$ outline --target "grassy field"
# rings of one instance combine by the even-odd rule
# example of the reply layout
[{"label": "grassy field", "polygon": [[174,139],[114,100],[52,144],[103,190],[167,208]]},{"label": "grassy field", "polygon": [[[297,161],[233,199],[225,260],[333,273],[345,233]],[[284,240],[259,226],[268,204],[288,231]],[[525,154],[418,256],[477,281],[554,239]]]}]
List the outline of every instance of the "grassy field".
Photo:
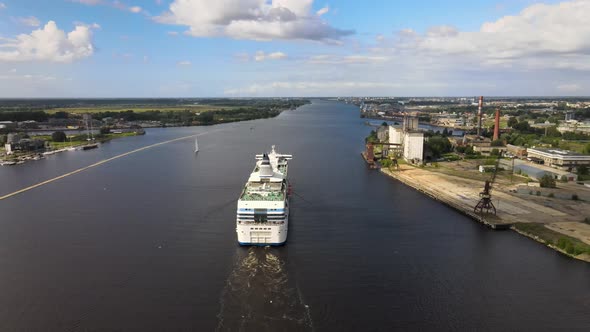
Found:
[{"label": "grassy field", "polygon": [[560,148],[562,148],[576,152],[580,153],[584,153],[584,151],[586,147],[589,143],[585,142],[567,141],[561,141],[560,144]]},{"label": "grassy field", "polygon": [[[485,120],[483,126],[486,127],[492,127],[495,123],[495,119],[493,118],[489,118]],[[500,120],[500,128],[503,129],[508,128],[508,123],[507,125],[508,120],[504,118],[501,117]]]},{"label": "grassy field", "polygon": [[183,111],[188,110],[196,113],[221,110],[230,110],[240,107],[232,106],[199,105],[162,106],[133,106],[102,107],[91,107],[69,108],[55,108],[46,110],[47,113],[54,114],[57,112],[63,112],[79,114],[89,113],[110,112],[123,112],[131,110],[137,113],[152,111],[171,112]]}]

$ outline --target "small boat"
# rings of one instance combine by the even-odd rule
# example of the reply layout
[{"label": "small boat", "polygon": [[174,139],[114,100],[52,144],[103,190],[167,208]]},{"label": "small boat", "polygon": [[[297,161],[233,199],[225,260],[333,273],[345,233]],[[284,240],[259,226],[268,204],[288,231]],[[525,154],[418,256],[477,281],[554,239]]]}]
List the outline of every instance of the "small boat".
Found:
[{"label": "small boat", "polygon": [[195,153],[198,153],[199,151],[198,141],[196,137],[195,139]]},{"label": "small boat", "polygon": [[94,144],[88,144],[83,146],[82,149],[83,150],[88,150],[98,148],[98,144],[96,143],[92,143]]}]

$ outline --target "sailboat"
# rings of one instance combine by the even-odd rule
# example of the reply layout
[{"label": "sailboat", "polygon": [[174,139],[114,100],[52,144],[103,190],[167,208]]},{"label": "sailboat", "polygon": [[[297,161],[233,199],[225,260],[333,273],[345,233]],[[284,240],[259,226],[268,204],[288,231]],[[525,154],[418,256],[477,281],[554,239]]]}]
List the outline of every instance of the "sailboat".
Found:
[{"label": "sailboat", "polygon": [[198,141],[196,137],[195,139],[195,153],[198,153],[199,151]]},{"label": "sailboat", "polygon": [[98,147],[98,143],[93,142],[95,139],[92,134],[93,129],[92,126],[92,119],[91,115],[88,115],[84,118],[86,118],[87,140],[89,143],[83,146],[82,145],[82,150],[87,150],[94,149]]}]

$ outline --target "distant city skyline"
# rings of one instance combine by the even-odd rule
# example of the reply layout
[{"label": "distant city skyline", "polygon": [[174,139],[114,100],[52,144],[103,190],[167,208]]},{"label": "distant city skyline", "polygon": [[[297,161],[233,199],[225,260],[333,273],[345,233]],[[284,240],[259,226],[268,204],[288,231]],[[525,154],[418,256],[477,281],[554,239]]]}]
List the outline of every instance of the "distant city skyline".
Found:
[{"label": "distant city skyline", "polygon": [[590,96],[590,26],[587,22],[590,0],[554,1],[424,1],[402,2],[382,0],[369,1],[259,0],[57,0],[53,1],[15,0],[0,0],[0,98],[250,97],[391,96]]}]

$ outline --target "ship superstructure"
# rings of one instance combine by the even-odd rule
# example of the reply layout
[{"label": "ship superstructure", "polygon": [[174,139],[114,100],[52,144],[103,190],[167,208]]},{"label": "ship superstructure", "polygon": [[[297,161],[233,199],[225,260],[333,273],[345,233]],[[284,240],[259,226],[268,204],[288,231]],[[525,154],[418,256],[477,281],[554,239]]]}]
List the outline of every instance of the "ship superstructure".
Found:
[{"label": "ship superstructure", "polygon": [[289,210],[289,198],[291,189],[288,180],[288,161],[292,159],[292,155],[280,154],[275,151],[275,147],[268,154],[256,155],[256,165],[247,182],[238,201],[236,227],[238,242],[242,245],[275,246],[282,245],[287,241]]}]

